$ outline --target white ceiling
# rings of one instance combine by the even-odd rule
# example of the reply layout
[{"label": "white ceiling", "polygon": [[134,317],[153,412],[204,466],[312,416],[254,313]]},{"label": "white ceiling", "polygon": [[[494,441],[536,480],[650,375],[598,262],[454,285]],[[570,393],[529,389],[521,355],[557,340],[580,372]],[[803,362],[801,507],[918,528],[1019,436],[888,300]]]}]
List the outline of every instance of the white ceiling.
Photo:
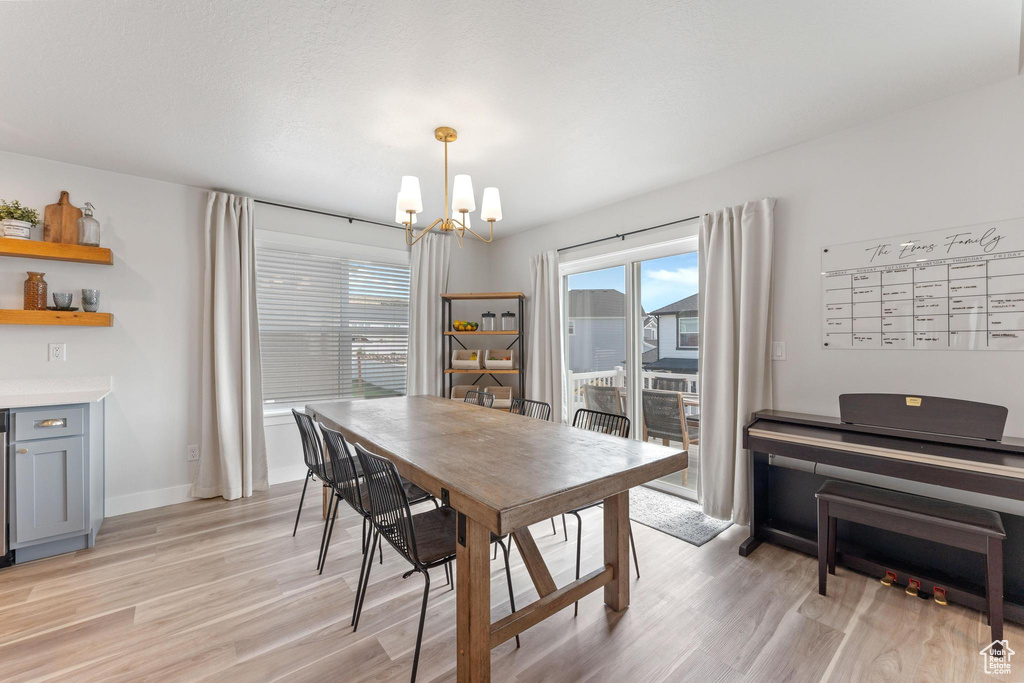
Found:
[{"label": "white ceiling", "polygon": [[431,133],[438,124],[456,127],[461,137],[451,148],[451,171],[472,173],[478,198],[484,186],[497,185],[502,193],[505,220],[498,227],[507,234],[704,173],[737,161],[1017,74],[1020,59],[1021,0],[860,0],[596,1],[444,2],[165,0],[146,2],[0,2],[0,149],[198,186],[237,190],[260,198],[390,220],[401,174],[420,175],[427,217],[442,211],[442,149]]}]

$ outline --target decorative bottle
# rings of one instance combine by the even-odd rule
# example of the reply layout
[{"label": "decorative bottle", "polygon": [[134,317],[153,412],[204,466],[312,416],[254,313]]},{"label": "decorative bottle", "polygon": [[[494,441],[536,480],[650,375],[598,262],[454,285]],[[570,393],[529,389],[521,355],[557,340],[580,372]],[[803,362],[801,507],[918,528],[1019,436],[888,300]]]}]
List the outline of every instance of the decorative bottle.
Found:
[{"label": "decorative bottle", "polygon": [[46,310],[47,306],[47,283],[43,278],[46,273],[30,271],[24,285],[24,310]]},{"label": "decorative bottle", "polygon": [[86,202],[83,209],[84,215],[78,219],[78,226],[79,244],[85,246],[99,246],[100,242],[100,224],[93,216],[94,207],[90,202]]}]

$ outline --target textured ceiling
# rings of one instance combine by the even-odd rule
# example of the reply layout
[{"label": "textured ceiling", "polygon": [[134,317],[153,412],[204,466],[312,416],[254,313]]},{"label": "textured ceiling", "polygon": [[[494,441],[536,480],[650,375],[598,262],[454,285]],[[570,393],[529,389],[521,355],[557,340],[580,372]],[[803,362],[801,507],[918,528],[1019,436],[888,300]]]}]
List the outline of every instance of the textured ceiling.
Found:
[{"label": "textured ceiling", "polygon": [[506,234],[714,170],[734,162],[1016,74],[1020,57],[1021,0],[893,0],[683,1],[524,0],[512,2],[230,1],[165,0],[145,2],[0,2],[0,149],[193,185],[239,191],[262,198],[380,219],[391,218],[401,174],[420,175],[427,217],[442,211],[441,145],[431,137],[436,125],[452,125],[461,135],[451,149],[451,172],[472,173],[478,197],[487,184],[501,188]]}]

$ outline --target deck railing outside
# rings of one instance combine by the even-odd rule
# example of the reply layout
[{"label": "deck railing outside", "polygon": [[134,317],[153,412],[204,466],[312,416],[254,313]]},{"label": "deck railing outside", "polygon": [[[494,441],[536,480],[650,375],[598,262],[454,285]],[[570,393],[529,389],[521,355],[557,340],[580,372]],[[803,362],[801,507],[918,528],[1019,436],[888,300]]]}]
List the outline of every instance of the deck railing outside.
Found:
[{"label": "deck railing outside", "polygon": [[[613,370],[578,373],[568,372],[568,416],[571,420],[577,409],[586,407],[583,392],[583,386],[590,385],[625,387],[626,374],[624,367],[618,366]],[[687,374],[651,371],[642,371],[643,388],[647,389],[670,390],[693,394],[698,394],[698,379],[696,374]]]}]

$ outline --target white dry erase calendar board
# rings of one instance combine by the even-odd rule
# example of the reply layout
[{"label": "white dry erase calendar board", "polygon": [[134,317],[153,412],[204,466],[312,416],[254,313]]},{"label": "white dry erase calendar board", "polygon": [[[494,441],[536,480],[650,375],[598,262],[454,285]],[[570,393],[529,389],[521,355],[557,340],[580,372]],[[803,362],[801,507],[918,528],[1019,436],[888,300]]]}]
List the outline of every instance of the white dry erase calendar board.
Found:
[{"label": "white dry erase calendar board", "polygon": [[966,350],[1024,350],[1024,218],[827,247],[822,249],[823,325],[823,345],[828,349],[943,349]]}]

